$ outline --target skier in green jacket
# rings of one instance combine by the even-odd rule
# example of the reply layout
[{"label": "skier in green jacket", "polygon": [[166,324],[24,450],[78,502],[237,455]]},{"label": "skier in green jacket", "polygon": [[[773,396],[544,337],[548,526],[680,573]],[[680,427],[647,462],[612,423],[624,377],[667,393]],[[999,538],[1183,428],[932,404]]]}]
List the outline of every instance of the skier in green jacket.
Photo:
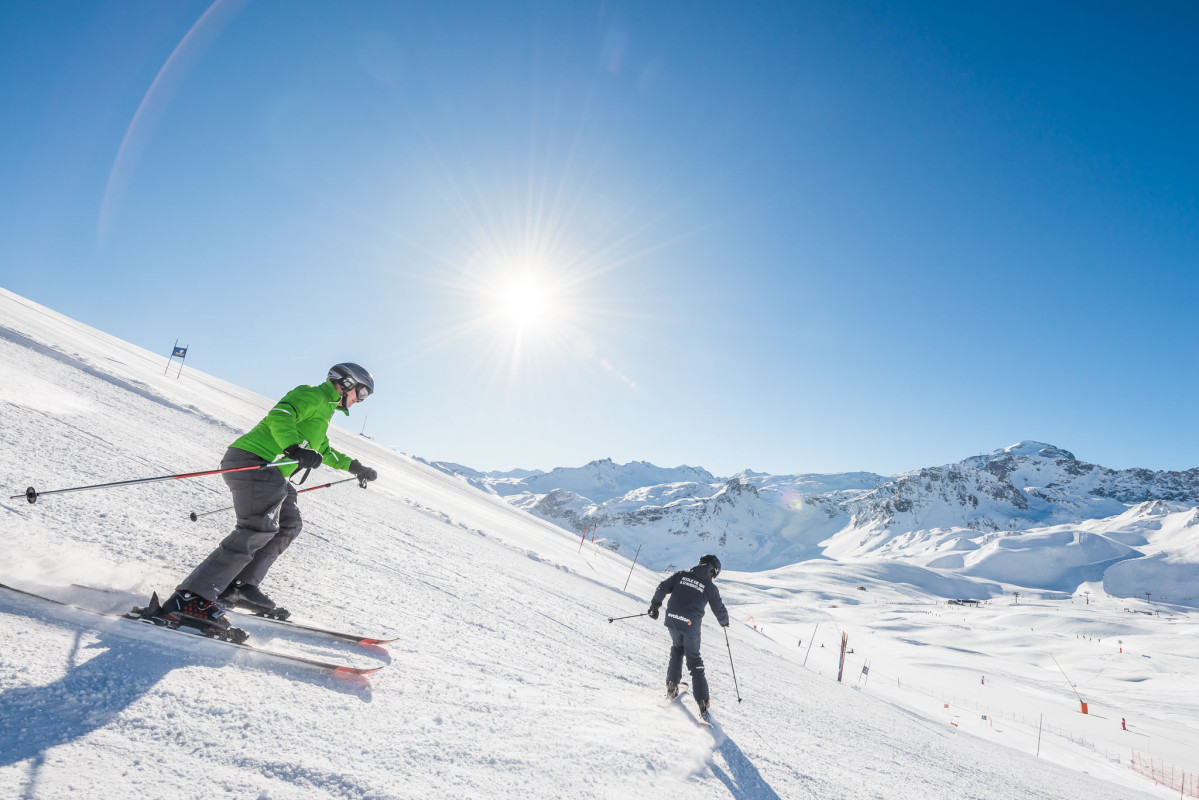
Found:
[{"label": "skier in green jacket", "polygon": [[363,485],[378,478],[376,471],[330,447],[327,430],[335,409],[348,415],[350,407],[374,393],[374,377],[359,365],[347,362],[332,366],[325,382],[315,386],[300,385],[286,394],[255,427],[231,444],[221,463],[222,469],[264,465],[281,459],[298,463],[277,468],[224,473],[223,477],[232,492],[237,526],[158,608],[147,608],[147,614],[224,638],[244,641],[245,633],[230,626],[222,606],[246,608],[258,614],[284,619],[289,615],[258,588],[267,571],[303,528],[294,485],[287,478],[296,471],[316,469],[323,464],[352,473]]}]

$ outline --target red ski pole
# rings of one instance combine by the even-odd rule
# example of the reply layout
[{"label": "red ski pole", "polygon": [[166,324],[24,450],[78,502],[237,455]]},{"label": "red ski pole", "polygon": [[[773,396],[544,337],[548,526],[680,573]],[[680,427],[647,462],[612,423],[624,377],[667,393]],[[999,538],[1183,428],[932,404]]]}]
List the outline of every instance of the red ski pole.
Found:
[{"label": "red ski pole", "polygon": [[16,499],[24,496],[30,504],[35,504],[39,496],[45,495],[107,488],[160,481],[182,479],[242,471],[268,469],[287,465],[298,464],[296,460],[287,460],[262,465],[213,470],[122,481],[56,490],[37,491],[34,487],[28,487],[24,494],[12,496],[8,499]]}]

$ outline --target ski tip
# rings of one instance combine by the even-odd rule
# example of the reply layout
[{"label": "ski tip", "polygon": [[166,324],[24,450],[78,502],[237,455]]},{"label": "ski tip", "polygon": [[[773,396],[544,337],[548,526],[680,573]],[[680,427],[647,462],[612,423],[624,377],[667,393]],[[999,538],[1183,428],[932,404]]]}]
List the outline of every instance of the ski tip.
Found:
[{"label": "ski tip", "polygon": [[398,640],[399,636],[394,638],[384,639],[364,638],[358,639],[358,644],[365,646],[379,646],[393,643]]},{"label": "ski tip", "polygon": [[384,664],[376,667],[366,668],[349,667],[341,666],[334,668],[331,672],[333,676],[341,678],[350,679],[371,675],[380,671],[384,668]]}]

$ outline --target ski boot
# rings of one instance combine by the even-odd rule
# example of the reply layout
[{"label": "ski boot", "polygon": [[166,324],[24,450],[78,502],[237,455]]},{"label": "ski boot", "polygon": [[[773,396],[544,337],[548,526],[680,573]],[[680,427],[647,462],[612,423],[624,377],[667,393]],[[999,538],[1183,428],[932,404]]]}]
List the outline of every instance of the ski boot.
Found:
[{"label": "ski boot", "polygon": [[130,614],[145,622],[171,628],[189,627],[208,637],[239,643],[243,642],[249,637],[246,632],[231,625],[221,607],[192,592],[176,591],[164,603],[160,603],[157,594],[153,594],[150,604],[145,608],[135,608]]},{"label": "ski boot", "polygon": [[706,700],[697,700],[697,703],[701,719],[705,722],[710,722],[709,712],[710,700],[704,699]]},{"label": "ski boot", "polygon": [[283,608],[276,605],[271,599],[255,586],[238,581],[234,581],[218,598],[219,602],[228,607],[245,609],[256,615],[284,621],[290,616],[290,612]]},{"label": "ski boot", "polygon": [[679,684],[673,682],[667,681],[666,686],[666,696],[668,700],[673,700],[679,696]]}]

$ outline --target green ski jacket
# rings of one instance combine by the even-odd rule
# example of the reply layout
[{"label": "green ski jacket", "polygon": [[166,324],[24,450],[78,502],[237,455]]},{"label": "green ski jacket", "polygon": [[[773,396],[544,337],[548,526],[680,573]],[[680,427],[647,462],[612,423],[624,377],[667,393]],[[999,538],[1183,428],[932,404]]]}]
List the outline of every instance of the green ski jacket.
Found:
[{"label": "green ski jacket", "polygon": [[[324,464],[342,470],[348,470],[352,459],[332,448],[328,440],[327,429],[333,414],[342,399],[333,383],[327,381],[317,386],[301,385],[288,392],[254,428],[233,442],[231,446],[251,452],[270,462],[276,461],[287,447],[296,444],[315,450],[322,455]],[[290,476],[296,469],[295,464],[278,468],[281,475]]]}]

